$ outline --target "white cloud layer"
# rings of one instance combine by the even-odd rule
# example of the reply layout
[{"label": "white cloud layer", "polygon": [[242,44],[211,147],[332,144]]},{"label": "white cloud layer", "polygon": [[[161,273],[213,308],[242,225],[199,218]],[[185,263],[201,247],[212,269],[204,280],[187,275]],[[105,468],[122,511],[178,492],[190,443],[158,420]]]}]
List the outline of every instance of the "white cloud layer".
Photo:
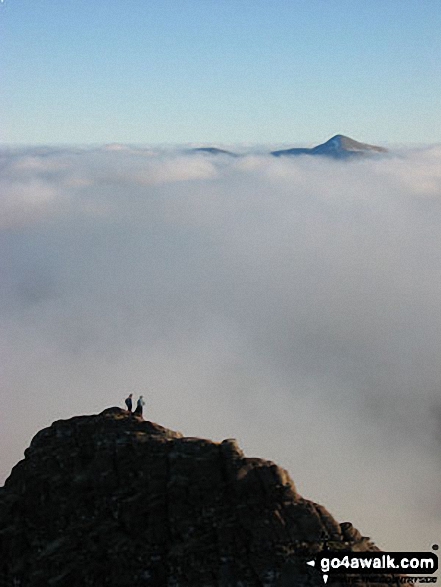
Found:
[{"label": "white cloud layer", "polygon": [[323,503],[339,521],[350,520],[386,550],[429,550],[441,531],[439,484],[441,353],[441,148],[428,148],[379,159],[339,162],[312,158],[280,159],[256,155],[234,159],[114,147],[99,149],[8,149],[0,153],[1,329],[3,404],[0,421],[5,449],[0,467],[3,480],[37,431],[55,419],[99,411],[122,400],[128,392],[145,393],[148,418],[192,436],[236,437],[249,456],[269,457],[288,469],[303,496]]}]

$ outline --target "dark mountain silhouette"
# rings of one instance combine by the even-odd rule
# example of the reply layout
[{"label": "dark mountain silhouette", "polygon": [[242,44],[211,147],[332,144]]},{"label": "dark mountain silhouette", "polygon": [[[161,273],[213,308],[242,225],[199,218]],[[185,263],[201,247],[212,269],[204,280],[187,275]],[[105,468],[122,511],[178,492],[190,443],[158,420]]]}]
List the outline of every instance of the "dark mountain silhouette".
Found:
[{"label": "dark mountain silhouette", "polygon": [[[312,148],[292,148],[273,151],[270,154],[277,157],[284,156],[312,155],[317,156],[325,156],[340,159],[344,159],[356,157],[383,154],[388,152],[386,148],[359,142],[340,134],[333,137],[324,143]],[[238,157],[242,156],[234,152],[214,147],[200,147],[189,149],[186,153],[193,154],[200,154],[217,156],[220,155],[226,155],[232,157]]]},{"label": "dark mountain silhouette", "polygon": [[238,157],[239,155],[233,152],[226,150],[214,147],[197,147],[199,148],[194,148],[189,151],[190,153],[197,154],[220,155],[227,155],[233,157]]},{"label": "dark mountain silhouette", "polygon": [[[117,408],[110,408],[99,414],[58,421],[37,434],[0,491],[0,585],[27,587],[171,587],[317,587],[323,585],[322,573],[305,562],[322,549],[324,537],[333,548],[361,551],[378,550],[349,523],[338,523],[323,507],[300,496],[287,472],[270,461],[245,457],[234,439],[218,443],[203,439],[186,437]],[[331,585],[345,585],[343,579],[337,582],[329,580]]]},{"label": "dark mountain silhouette", "polygon": [[317,155],[326,156],[341,159],[357,156],[363,156],[381,153],[386,153],[387,149],[381,147],[358,142],[350,138],[343,135],[336,135],[324,143],[312,148],[295,148],[273,151],[271,154],[278,157],[280,156]]}]

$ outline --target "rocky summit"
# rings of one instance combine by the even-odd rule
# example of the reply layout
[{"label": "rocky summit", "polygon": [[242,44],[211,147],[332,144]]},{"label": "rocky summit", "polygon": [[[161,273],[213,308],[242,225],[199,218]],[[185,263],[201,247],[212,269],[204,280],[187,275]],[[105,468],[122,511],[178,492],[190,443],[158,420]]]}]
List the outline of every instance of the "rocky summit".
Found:
[{"label": "rocky summit", "polygon": [[[0,492],[0,585],[14,587],[292,587],[317,587],[325,584],[319,570],[305,564],[327,544],[334,549],[357,551],[378,550],[349,523],[337,523],[324,507],[300,497],[287,472],[270,461],[245,457],[234,439],[218,443],[203,439],[186,437],[117,408],[110,408],[97,415],[76,417],[56,422],[36,435],[25,453],[25,458],[16,465]],[[345,579],[334,579],[330,576],[328,585],[345,585]]]}]

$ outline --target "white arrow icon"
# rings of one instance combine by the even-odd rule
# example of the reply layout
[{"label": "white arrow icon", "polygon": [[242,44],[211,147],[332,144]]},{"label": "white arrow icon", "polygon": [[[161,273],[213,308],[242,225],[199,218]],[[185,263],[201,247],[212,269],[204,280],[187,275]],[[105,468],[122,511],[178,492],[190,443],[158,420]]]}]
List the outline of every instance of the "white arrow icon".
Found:
[{"label": "white arrow icon", "polygon": [[309,561],[305,564],[308,564],[310,566],[315,566],[315,561],[313,560],[311,561]]}]

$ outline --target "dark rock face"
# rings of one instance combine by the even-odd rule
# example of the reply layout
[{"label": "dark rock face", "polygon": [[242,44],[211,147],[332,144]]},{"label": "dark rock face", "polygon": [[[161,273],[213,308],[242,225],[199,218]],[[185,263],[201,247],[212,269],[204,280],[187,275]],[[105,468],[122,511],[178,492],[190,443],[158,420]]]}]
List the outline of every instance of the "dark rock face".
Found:
[{"label": "dark rock face", "polygon": [[324,508],[299,496],[287,472],[266,460],[245,458],[233,439],[218,443],[196,438],[188,438],[117,408],[110,408],[98,415],[77,417],[55,423],[35,436],[22,461],[17,464],[0,492],[0,584],[14,587],[142,587],[278,587],[323,585],[321,574],[304,563],[324,546],[320,540],[327,536],[332,547],[350,550],[377,550],[374,546],[349,524],[338,524]]}]

